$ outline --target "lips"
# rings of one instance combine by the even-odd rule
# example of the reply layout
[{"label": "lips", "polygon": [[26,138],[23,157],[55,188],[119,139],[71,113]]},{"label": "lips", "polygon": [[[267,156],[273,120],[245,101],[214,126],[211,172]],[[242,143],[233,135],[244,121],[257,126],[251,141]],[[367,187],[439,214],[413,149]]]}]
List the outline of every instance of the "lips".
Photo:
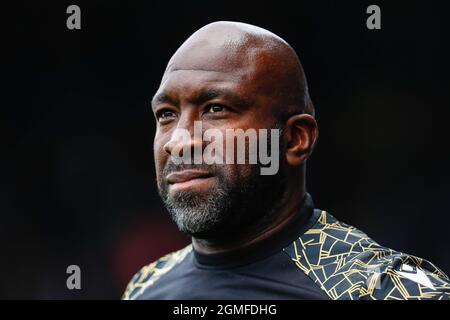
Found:
[{"label": "lips", "polygon": [[177,172],[173,172],[166,176],[167,182],[170,184],[174,184],[186,182],[196,179],[203,179],[211,177],[213,175],[210,173],[205,171],[193,170],[185,170]]},{"label": "lips", "polygon": [[175,193],[188,191],[198,193],[208,193],[215,185],[215,180],[212,174],[206,171],[194,170],[185,170],[183,171],[173,172],[166,176],[166,179],[169,185],[169,193],[173,195]]}]

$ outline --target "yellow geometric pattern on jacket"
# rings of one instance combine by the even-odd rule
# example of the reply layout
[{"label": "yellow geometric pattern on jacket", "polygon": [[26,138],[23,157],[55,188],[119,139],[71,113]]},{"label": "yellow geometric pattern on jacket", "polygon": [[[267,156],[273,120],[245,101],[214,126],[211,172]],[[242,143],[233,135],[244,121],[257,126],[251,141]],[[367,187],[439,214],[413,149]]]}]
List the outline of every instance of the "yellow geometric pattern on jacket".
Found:
[{"label": "yellow geometric pattern on jacket", "polygon": [[154,262],[148,265],[143,267],[138,273],[134,275],[127,287],[121,299],[128,300],[133,300],[139,296],[150,286],[164,274],[171,270],[173,267],[183,260],[190,251],[192,251],[192,245],[189,245],[184,248],[175,252],[170,253],[166,255]]},{"label": "yellow geometric pattern on jacket", "polygon": [[410,299],[450,299],[450,283],[447,276],[433,264],[423,259],[395,251],[381,246],[369,238],[366,234],[355,228],[338,221],[331,215],[323,210],[316,224],[284,250],[291,258],[294,263],[319,286],[332,300],[343,299],[403,300]]},{"label": "yellow geometric pattern on jacket", "polygon": [[[307,231],[290,245],[283,250],[301,271],[308,275],[332,300],[345,299],[403,300],[410,299],[450,299],[450,283],[447,276],[435,266],[426,260],[383,247],[378,244],[358,229],[338,221],[329,213],[322,211],[315,225]],[[169,254],[142,268],[130,281],[122,298],[127,300],[137,298],[149,287],[162,276],[183,260],[192,250],[192,244],[180,250]]]}]

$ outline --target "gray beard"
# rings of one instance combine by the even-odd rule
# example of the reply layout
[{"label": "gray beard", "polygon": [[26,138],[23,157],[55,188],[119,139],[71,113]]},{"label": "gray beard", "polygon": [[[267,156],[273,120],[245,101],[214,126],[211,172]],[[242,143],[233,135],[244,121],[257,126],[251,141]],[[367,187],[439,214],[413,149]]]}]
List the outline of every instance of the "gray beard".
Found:
[{"label": "gray beard", "polygon": [[274,214],[274,209],[283,196],[286,185],[283,170],[273,176],[260,176],[259,166],[253,165],[249,176],[239,181],[236,186],[220,175],[216,175],[217,187],[206,194],[202,194],[186,191],[177,193],[173,196],[169,196],[166,188],[159,188],[160,195],[173,220],[177,225],[180,231],[199,239],[219,239],[232,238],[239,231],[252,228],[270,222]]},{"label": "gray beard", "polygon": [[223,223],[224,216],[226,215],[227,207],[226,205],[228,196],[226,191],[221,188],[213,190],[205,196],[201,197],[195,194],[187,192],[181,192],[173,197],[167,197],[164,199],[164,203],[170,214],[172,219],[177,225],[180,231],[190,235],[199,236],[208,234],[219,225]]}]

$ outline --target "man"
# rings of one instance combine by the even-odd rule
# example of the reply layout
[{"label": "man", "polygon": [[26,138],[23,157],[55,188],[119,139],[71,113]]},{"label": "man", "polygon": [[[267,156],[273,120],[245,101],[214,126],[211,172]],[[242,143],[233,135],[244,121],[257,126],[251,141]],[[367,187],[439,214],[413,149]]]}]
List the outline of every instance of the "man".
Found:
[{"label": "man", "polygon": [[[181,231],[192,236],[192,245],[165,256],[143,268],[133,277],[124,294],[124,299],[450,299],[450,284],[446,275],[428,261],[380,246],[361,231],[338,221],[327,212],[315,209],[310,195],[305,190],[305,163],[316,143],[318,131],[303,69],[295,52],[285,41],[267,30],[247,24],[231,22],[215,22],[200,29],[187,39],[169,61],[159,88],[152,101],[152,108],[157,121],[154,149],[158,188],[165,205]],[[261,175],[261,163],[218,163],[190,162],[192,155],[207,148],[212,141],[197,135],[189,139],[179,139],[177,132],[183,130],[193,134],[199,121],[205,131],[212,129],[224,133],[230,130],[279,129],[279,140],[271,140],[271,146],[279,142],[278,150],[270,155],[278,157],[279,169],[275,174]],[[227,144],[226,154],[240,151]]]}]

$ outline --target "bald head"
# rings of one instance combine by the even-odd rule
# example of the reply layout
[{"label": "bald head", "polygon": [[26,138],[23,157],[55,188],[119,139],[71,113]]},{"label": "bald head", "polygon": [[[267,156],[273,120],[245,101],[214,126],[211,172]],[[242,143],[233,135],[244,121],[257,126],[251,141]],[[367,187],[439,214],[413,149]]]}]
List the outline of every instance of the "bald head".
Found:
[{"label": "bald head", "polygon": [[261,95],[272,100],[273,114],[283,120],[296,113],[303,113],[314,114],[314,108],[309,96],[305,75],[297,55],[285,40],[269,31],[259,27],[243,23],[222,21],[208,24],[197,31],[188,38],[175,53],[170,60],[163,76],[162,83],[166,80],[169,74],[182,70],[226,73],[234,81],[245,83],[256,95]]}]

